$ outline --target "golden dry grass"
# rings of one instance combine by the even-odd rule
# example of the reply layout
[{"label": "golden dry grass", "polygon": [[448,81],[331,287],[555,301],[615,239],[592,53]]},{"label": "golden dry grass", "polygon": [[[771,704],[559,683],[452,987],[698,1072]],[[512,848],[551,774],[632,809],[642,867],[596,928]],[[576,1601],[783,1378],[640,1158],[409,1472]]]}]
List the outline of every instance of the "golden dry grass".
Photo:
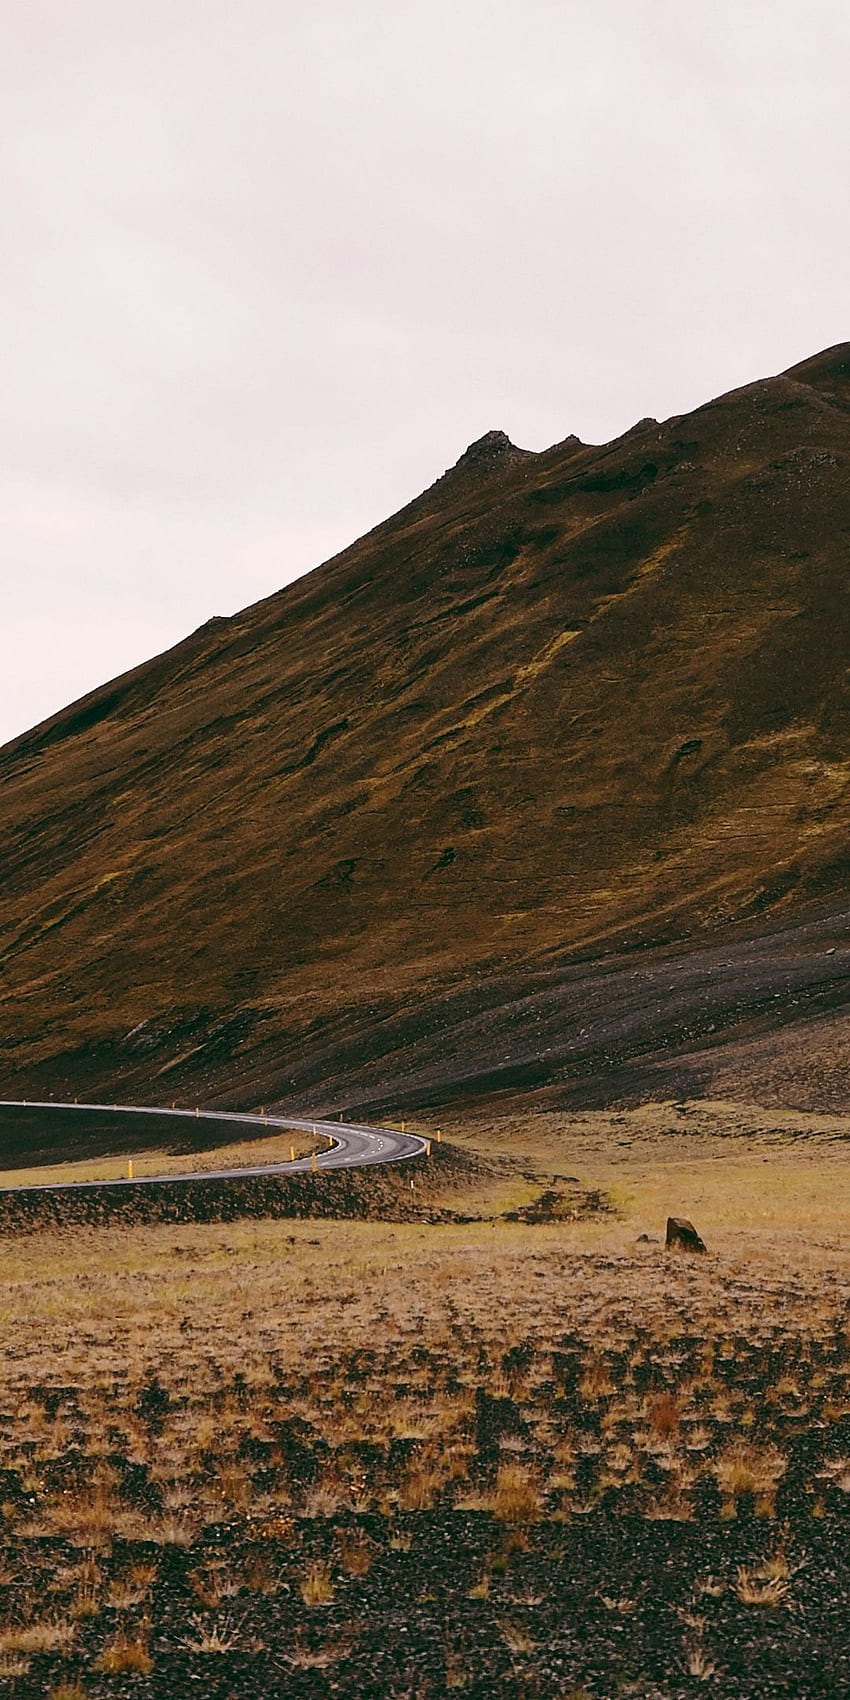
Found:
[{"label": "golden dry grass", "polygon": [[[186,1619],[185,1648],[214,1655],[238,1644],[238,1623],[204,1618],[242,1596],[277,1592],[281,1549],[297,1551],[300,1527],[315,1521],[341,1526],[331,1558],[302,1555],[291,1582],[307,1607],[329,1606],[346,1580],[368,1574],[375,1540],[349,1524],[364,1514],[384,1520],[388,1547],[405,1548],[405,1519],[432,1510],[487,1513],[505,1541],[523,1542],[536,1525],[622,1506],[650,1518],[689,1520],[707,1491],[729,1519],[747,1502],[761,1519],[774,1520],[793,1439],[802,1426],[840,1423],[850,1411],[850,1339],[844,1246],[850,1225],[850,1144],[828,1127],[800,1136],[768,1126],[729,1133],[732,1109],[703,1108],[699,1134],[661,1131],[673,1108],[554,1128],[550,1114],[526,1118],[525,1175],[506,1169],[499,1203],[565,1172],[618,1193],[618,1215],[532,1226],[491,1217],[446,1224],[269,1220],[38,1232],[0,1241],[0,1341],[7,1363],[0,1431],[0,1468],[18,1475],[22,1496],[3,1505],[11,1554],[61,1536],[64,1552],[39,1610],[0,1625],[0,1654],[9,1668],[47,1648],[67,1648],[106,1612],[93,1668],[104,1674],[159,1669],[145,1626],[159,1561],[149,1555],[109,1568],[116,1540],[185,1548],[197,1621]],[[730,1581],[741,1604],[779,1607],[793,1594],[791,1570],[777,1554],[774,1567]],[[661,1242],[667,1209],[692,1216],[710,1244],[707,1258],[667,1257]],[[849,1461],[840,1451],[806,1483],[813,1501],[850,1490]],[[231,1561],[217,1566],[203,1555],[206,1532],[224,1525],[237,1532]],[[485,1600],[503,1559],[498,1550],[469,1583],[469,1597]],[[687,1640],[691,1675],[708,1674],[699,1628]],[[470,1210],[494,1203],[493,1177],[465,1199]],[[148,1484],[142,1501],[129,1491],[121,1460]],[[504,1637],[518,1657],[524,1632],[509,1617]]]},{"label": "golden dry grass", "polygon": [[539,1175],[576,1173],[586,1187],[599,1187],[609,1195],[623,1222],[636,1231],[659,1232],[668,1214],[689,1216],[718,1245],[730,1231],[763,1248],[780,1241],[798,1246],[814,1241],[818,1249],[837,1248],[850,1225],[846,1183],[850,1170],[850,1117],[723,1102],[650,1103],[630,1110],[571,1112],[547,1108],[545,1092],[526,1109],[478,1107],[459,1116],[444,1112],[444,1133],[454,1142],[512,1157],[531,1179],[516,1177],[516,1197],[526,1202]]}]

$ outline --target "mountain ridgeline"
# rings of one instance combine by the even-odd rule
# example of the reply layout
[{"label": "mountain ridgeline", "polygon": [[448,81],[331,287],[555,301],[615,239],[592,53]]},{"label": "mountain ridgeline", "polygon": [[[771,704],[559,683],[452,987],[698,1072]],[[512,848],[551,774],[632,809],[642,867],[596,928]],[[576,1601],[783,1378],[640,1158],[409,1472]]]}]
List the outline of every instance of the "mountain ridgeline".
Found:
[{"label": "mountain ridgeline", "polygon": [[570,439],[536,455],[492,431],[410,505],[309,576],[233,618],[212,620],[174,649],[97,691],[0,751],[3,853],[0,910],[0,1086],[3,1096],[63,1095],[374,1110],[533,1087],[569,1104],[705,1091],[836,1109],[848,1105],[850,852],[850,344],[660,424],[648,419],[603,448]]}]

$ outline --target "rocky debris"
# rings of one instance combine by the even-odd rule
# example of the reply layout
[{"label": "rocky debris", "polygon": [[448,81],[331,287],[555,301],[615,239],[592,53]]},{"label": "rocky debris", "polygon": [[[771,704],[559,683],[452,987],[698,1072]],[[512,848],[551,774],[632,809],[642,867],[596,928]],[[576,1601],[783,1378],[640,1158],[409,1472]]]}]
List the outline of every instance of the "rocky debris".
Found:
[{"label": "rocky debris", "polygon": [[526,459],[534,458],[532,451],[522,450],[501,430],[490,430],[468,446],[450,471],[467,471],[484,472]]},{"label": "rocky debris", "polygon": [[674,1249],[681,1250],[691,1253],[706,1253],[707,1247],[692,1223],[686,1218],[668,1217],[667,1221],[665,1245],[667,1249]]},{"label": "rocky debris", "polygon": [[496,429],[487,432],[468,446],[455,463],[442,474],[411,506],[415,506],[436,495],[443,497],[451,495],[456,487],[463,489],[466,485],[480,482],[499,474],[509,473],[523,465],[532,463],[538,458],[533,451],[523,449],[514,444],[504,431]]}]

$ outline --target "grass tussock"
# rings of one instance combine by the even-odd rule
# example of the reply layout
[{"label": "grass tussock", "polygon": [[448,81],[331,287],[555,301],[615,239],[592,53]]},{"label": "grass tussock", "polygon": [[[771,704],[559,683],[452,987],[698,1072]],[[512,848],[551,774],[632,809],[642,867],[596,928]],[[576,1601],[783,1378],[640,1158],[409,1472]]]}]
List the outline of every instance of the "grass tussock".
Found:
[{"label": "grass tussock", "polygon": [[144,1675],[149,1674],[155,1666],[144,1638],[120,1632],[103,1650],[96,1662],[96,1668],[101,1671],[113,1675],[129,1673]]}]

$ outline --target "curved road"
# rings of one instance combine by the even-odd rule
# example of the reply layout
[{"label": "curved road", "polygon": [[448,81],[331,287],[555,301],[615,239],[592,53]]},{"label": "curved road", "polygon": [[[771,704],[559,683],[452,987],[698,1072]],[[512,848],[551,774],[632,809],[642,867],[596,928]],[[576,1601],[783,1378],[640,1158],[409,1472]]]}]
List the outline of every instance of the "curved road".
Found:
[{"label": "curved road", "polygon": [[[22,1101],[0,1101],[0,1111],[7,1108],[27,1108],[61,1112],[167,1116],[184,1119],[233,1123],[251,1130],[276,1128],[316,1134],[333,1141],[333,1147],[316,1155],[318,1169],[350,1168],[405,1160],[424,1154],[430,1145],[424,1138],[385,1128],[326,1121],[235,1112],[182,1110],[151,1106],[133,1106]],[[40,1183],[36,1186],[9,1188],[0,1186],[0,1192],[75,1190],[94,1188],[243,1178],[312,1171],[313,1158],[305,1157],[294,1161],[253,1166],[82,1182]]]}]

